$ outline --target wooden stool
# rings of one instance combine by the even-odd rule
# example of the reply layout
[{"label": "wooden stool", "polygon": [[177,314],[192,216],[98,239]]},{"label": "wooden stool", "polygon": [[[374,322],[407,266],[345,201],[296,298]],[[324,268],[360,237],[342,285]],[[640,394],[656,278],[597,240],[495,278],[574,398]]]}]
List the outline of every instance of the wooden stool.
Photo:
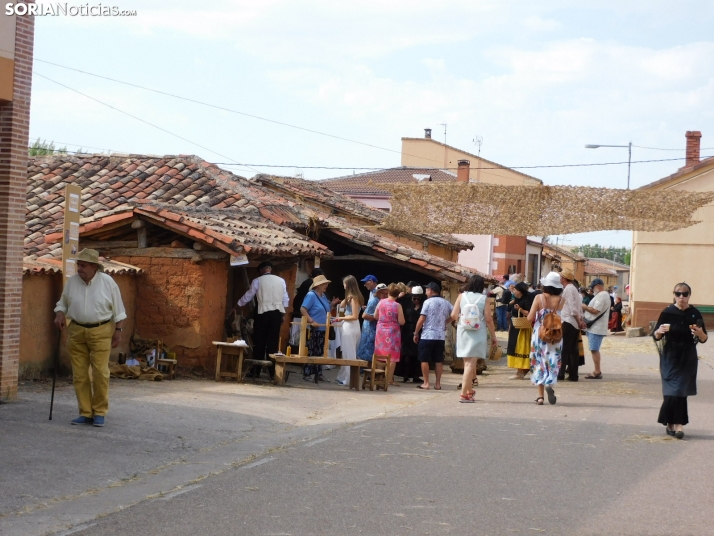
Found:
[{"label": "wooden stool", "polygon": [[373,354],[371,368],[364,369],[364,376],[362,386],[363,391],[369,383],[370,390],[373,391],[381,386],[385,392],[388,390],[389,381],[391,380],[389,372],[390,366],[390,356],[384,356]]},{"label": "wooden stool", "polygon": [[[220,381],[221,378],[235,378],[238,383],[242,381],[241,373],[243,364],[245,347],[235,345],[231,343],[213,341],[213,345],[217,346],[217,355],[216,362],[215,381]],[[237,356],[237,363],[235,372],[225,371],[221,371],[221,365],[222,359],[224,352],[226,355]]]},{"label": "wooden stool", "polygon": [[168,371],[167,373],[163,373],[164,379],[174,380],[175,376],[175,368],[177,364],[177,359],[157,359],[157,369],[159,365],[165,365]]}]

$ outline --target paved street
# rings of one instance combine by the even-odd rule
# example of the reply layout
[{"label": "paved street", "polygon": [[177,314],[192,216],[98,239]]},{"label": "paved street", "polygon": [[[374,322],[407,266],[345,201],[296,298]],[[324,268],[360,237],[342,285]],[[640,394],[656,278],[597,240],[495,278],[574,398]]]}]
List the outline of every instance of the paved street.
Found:
[{"label": "paved street", "polygon": [[[507,380],[511,372],[499,363],[481,378],[476,404],[458,404],[457,376],[448,374],[442,392],[419,392],[409,384],[383,393],[349,393],[332,385],[316,388],[296,377],[284,390],[265,385],[216,384],[204,381],[113,383],[112,419],[105,430],[67,426],[72,413],[72,389],[62,388],[57,420],[14,418],[13,414],[45,409],[46,388],[26,389],[21,403],[0,407],[0,428],[12,447],[2,455],[3,492],[1,501],[0,534],[229,534],[255,535],[350,534],[714,534],[709,514],[714,498],[714,469],[710,463],[714,430],[714,362],[705,345],[699,376],[699,395],[690,399],[690,424],[684,441],[669,439],[655,419],[661,401],[656,356],[648,339],[607,338],[605,342],[602,381],[559,384],[557,405],[535,406],[536,392],[529,382]],[[8,468],[6,456],[21,462]]]}]

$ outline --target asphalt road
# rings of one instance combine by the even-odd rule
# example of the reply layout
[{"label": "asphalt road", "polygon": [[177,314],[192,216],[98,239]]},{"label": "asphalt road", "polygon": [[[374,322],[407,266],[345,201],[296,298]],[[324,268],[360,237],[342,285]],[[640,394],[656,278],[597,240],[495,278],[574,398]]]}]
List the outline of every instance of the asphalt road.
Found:
[{"label": "asphalt road", "polygon": [[564,384],[555,389],[560,401],[554,406],[533,404],[535,392],[528,382],[508,383],[503,374],[482,381],[475,404],[458,404],[456,390],[432,394],[427,403],[347,428],[335,430],[319,439],[278,450],[251,463],[190,484],[173,493],[96,520],[73,534],[99,535],[118,534],[188,535],[429,534],[547,534],[580,535],[713,534],[714,528],[710,515],[714,495],[711,448],[714,435],[709,410],[714,399],[714,382],[700,378],[700,395],[690,402],[690,417],[699,419],[697,427],[690,426],[685,441],[669,440],[655,420],[660,399],[655,376],[622,378],[611,374],[601,383]]}]

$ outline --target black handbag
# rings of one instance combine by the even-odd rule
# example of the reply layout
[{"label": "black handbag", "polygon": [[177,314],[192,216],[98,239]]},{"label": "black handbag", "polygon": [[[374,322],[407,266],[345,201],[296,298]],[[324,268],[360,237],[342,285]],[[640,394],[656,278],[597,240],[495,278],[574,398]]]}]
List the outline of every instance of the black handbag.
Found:
[{"label": "black handbag", "polygon": [[606,310],[594,319],[592,320],[587,320],[585,321],[586,327],[588,329],[593,325],[608,311]]}]

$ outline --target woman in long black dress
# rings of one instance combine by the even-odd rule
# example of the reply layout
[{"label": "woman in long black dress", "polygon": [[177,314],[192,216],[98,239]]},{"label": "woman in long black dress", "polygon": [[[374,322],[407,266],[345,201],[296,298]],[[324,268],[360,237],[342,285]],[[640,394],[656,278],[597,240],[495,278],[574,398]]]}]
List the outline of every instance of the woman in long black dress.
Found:
[{"label": "woman in long black dress", "polygon": [[687,397],[696,395],[696,379],[698,362],[696,344],[706,342],[708,337],[701,314],[695,307],[688,305],[692,290],[687,283],[678,283],[674,289],[674,303],[662,311],[652,335],[656,342],[662,341],[660,349],[660,368],[664,399],[659,415],[658,422],[666,426],[666,433],[679,439],[684,437],[683,428],[688,422]]},{"label": "woman in long black dress", "polygon": [[[517,329],[511,321],[509,326],[507,350],[507,361],[508,367],[516,369],[516,374],[508,379],[524,379],[530,370],[530,342],[532,333],[532,329]],[[514,318],[518,316],[527,317],[534,300],[535,294],[529,292],[528,287],[525,283],[518,283],[512,287],[514,300],[512,306],[511,317]]]},{"label": "woman in long black dress", "polygon": [[405,324],[401,327],[402,347],[402,355],[400,363],[398,365],[404,384],[412,379],[414,383],[421,382],[421,367],[417,355],[417,344],[413,342],[415,328],[418,321],[423,303],[426,297],[422,288],[415,283],[411,288],[411,294],[408,295],[411,302],[410,306],[404,308]]}]

